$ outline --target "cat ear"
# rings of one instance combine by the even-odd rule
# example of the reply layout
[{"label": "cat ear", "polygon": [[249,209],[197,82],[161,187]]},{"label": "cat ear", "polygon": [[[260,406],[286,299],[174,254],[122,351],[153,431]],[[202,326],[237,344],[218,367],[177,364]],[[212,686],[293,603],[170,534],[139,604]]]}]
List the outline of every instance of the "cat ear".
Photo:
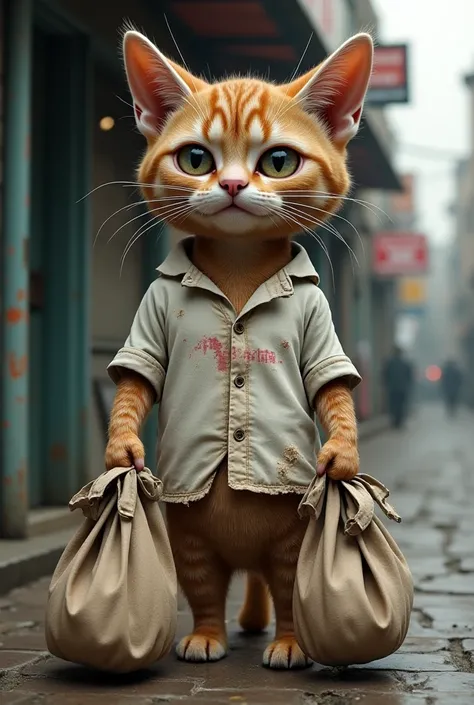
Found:
[{"label": "cat ear", "polygon": [[330,132],[333,142],[344,147],[357,133],[360,123],[364,101],[371,77],[373,62],[373,40],[369,34],[362,33],[352,37],[315,69],[285,87],[287,94],[299,101],[307,111],[316,114],[323,119]]},{"label": "cat ear", "polygon": [[207,84],[167,58],[143,35],[135,31],[127,31],[124,36],[123,43],[123,53],[127,78],[133,100],[135,116],[138,128],[146,138],[152,138],[159,134],[169,114],[180,107],[189,95],[205,88]]}]

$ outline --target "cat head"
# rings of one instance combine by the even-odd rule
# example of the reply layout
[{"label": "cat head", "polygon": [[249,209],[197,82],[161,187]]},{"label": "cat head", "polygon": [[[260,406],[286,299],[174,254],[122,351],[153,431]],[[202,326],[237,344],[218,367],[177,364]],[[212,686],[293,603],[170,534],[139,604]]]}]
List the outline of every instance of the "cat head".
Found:
[{"label": "cat head", "polygon": [[195,76],[163,55],[146,37],[135,31],[126,31],[123,43],[125,65],[138,128],[147,140],[147,149],[138,171],[138,179],[153,216],[183,231],[213,238],[258,237],[264,239],[292,236],[307,227],[312,229],[336,210],[350,187],[350,179],[346,162],[346,147],[358,130],[373,63],[373,43],[369,34],[358,34],[347,41],[320,65],[297,79],[286,84],[276,85],[254,78],[234,78],[211,84]]}]

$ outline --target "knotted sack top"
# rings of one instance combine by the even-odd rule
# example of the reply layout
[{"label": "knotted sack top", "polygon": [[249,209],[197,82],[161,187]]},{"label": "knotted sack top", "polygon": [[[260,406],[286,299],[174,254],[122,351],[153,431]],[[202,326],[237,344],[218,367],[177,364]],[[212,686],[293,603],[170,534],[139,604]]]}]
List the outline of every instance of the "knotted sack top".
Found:
[{"label": "knotted sack top", "polygon": [[114,492],[117,494],[117,509],[119,516],[123,519],[133,519],[137,501],[137,493],[141,494],[143,498],[153,502],[158,502],[161,498],[163,491],[162,481],[155,477],[147,467],[138,474],[134,467],[124,468],[119,467],[105,472],[85,486],[73,496],[69,503],[69,507],[71,511],[78,509],[82,510],[84,517],[97,521]]},{"label": "knotted sack top", "polygon": [[[401,518],[386,500],[390,493],[388,489],[379,481],[367,474],[358,474],[350,482],[340,481],[335,483],[341,496],[341,517],[343,521],[345,534],[355,536],[365,531],[374,518],[376,503],[388,518],[400,524]],[[323,511],[328,483],[325,475],[314,479],[304,496],[298,510],[301,517],[312,516],[317,520]]]}]

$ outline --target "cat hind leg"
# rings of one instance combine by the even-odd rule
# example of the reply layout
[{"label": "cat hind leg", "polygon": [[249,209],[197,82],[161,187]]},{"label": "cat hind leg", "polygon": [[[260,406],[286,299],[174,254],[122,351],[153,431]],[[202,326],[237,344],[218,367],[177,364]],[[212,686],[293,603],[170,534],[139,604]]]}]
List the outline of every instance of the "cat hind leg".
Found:
[{"label": "cat hind leg", "polygon": [[225,620],[226,599],[232,572],[202,537],[185,529],[177,523],[168,521],[170,539],[179,583],[192,611],[194,626],[192,633],[181,639],[176,648],[176,653],[179,659],[192,662],[207,662],[218,661],[227,655],[227,638]]}]

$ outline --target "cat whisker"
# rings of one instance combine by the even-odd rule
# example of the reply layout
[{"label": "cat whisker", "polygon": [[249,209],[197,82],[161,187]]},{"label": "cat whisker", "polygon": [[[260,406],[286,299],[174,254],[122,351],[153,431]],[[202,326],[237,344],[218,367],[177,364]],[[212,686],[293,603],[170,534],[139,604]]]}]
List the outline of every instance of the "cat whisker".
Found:
[{"label": "cat whisker", "polygon": [[198,210],[195,204],[187,202],[188,203],[174,204],[175,205],[169,204],[163,212],[163,208],[155,208],[150,211],[151,214],[157,214],[156,218],[158,215],[160,219],[171,219],[180,214],[194,211]]},{"label": "cat whisker", "polygon": [[[336,213],[332,213],[316,206],[306,205],[305,203],[304,208],[309,209],[317,211],[329,217],[337,218],[348,224],[352,228],[356,235],[360,243],[363,252],[365,253],[365,248],[364,243],[358,230],[354,224],[350,221],[341,215]],[[291,206],[296,204],[290,203]]]},{"label": "cat whisker", "polygon": [[332,262],[329,252],[325,246],[323,240],[315,232],[310,229],[305,228],[306,232],[318,242],[318,243],[322,248],[329,263],[330,268],[331,272],[331,277],[333,292],[335,292],[336,288],[334,268]]},{"label": "cat whisker", "polygon": [[172,187],[168,187],[170,191],[181,191],[187,193],[195,193],[196,189],[188,187],[182,186],[173,185]]},{"label": "cat whisker", "polygon": [[301,96],[303,97],[290,99],[289,103],[284,102],[283,107],[284,109],[279,110],[275,119],[275,120],[283,118],[286,113],[291,109],[299,105],[303,104],[307,100],[306,96]]},{"label": "cat whisker", "polygon": [[169,217],[169,219],[172,223],[176,218],[179,218],[179,224],[181,224],[184,218],[188,216],[192,213],[198,212],[198,211],[197,207],[193,205],[189,209],[184,211],[180,213],[175,214]]},{"label": "cat whisker", "polygon": [[135,217],[127,221],[114,231],[114,233],[108,238],[107,243],[108,244],[125,228],[132,224],[134,222],[143,218],[145,218],[149,215],[149,211],[147,210]]},{"label": "cat whisker", "polygon": [[[185,60],[182,52],[172,31],[166,14],[164,14],[164,19],[173,42],[177,50],[182,61],[184,66],[190,75],[192,80],[195,91],[197,92],[197,86],[194,75],[191,72],[188,65]],[[196,103],[195,109],[199,116],[205,121],[206,117],[203,110]],[[188,99],[186,101],[190,106],[191,104]],[[200,112],[197,111],[200,110]]]},{"label": "cat whisker", "polygon": [[194,204],[187,202],[186,203],[174,204],[169,204],[165,207],[160,207],[153,209],[149,212],[152,214],[156,214],[162,219],[170,219],[176,215],[188,211],[197,210]]},{"label": "cat whisker", "polygon": [[157,245],[166,227],[166,223],[164,222],[160,224],[159,231],[158,230],[157,236],[155,240],[155,245]]},{"label": "cat whisker", "polygon": [[182,96],[182,99],[193,109],[196,114],[198,118],[203,119],[201,120],[206,121],[206,117],[204,114],[203,110],[202,110],[194,97],[194,104],[190,99],[190,98],[186,96]]},{"label": "cat whisker", "polygon": [[165,201],[182,201],[189,200],[189,195],[176,195],[172,196],[165,196],[153,199],[148,199],[145,201],[142,202],[144,203],[148,203],[148,204],[160,202]]},{"label": "cat whisker", "polygon": [[[303,104],[306,99],[305,95],[299,98],[295,98],[283,97],[281,101],[280,105],[273,118],[274,122],[282,118],[290,109],[294,107]],[[302,58],[304,58],[304,54]]]},{"label": "cat whisker", "polygon": [[195,193],[195,189],[193,188],[178,186],[163,187],[159,185],[156,185],[155,188],[159,188],[163,190],[167,189],[166,190],[165,195],[160,195],[154,194],[156,199],[146,199],[149,203],[153,200],[166,198],[170,198],[174,197],[177,198],[184,197],[181,195],[174,195],[176,196],[170,195],[175,191],[179,191],[185,193],[183,194]]},{"label": "cat whisker", "polygon": [[115,231],[109,238],[108,243],[110,243],[113,238],[122,230],[126,227],[130,225],[134,222],[150,214],[150,213],[157,212],[161,210],[172,209],[179,206],[180,207],[186,204],[169,203],[157,209],[148,210],[131,219],[124,223],[118,228]]},{"label": "cat whisker", "polygon": [[331,275],[333,286],[334,291],[335,289],[335,279],[334,270],[332,262],[329,251],[321,237],[316,233],[312,230],[303,224],[294,216],[286,212],[277,211],[275,215],[282,217],[286,222],[296,224],[300,229],[308,234],[316,240],[323,251],[327,259],[330,266],[331,271]]},{"label": "cat whisker", "polygon": [[157,199],[153,199],[145,201],[143,199],[124,206],[118,209],[104,220],[97,232],[95,237],[93,246],[95,247],[98,238],[101,232],[105,226],[113,217],[126,210],[130,210],[135,207],[139,206],[146,207],[146,205],[168,201],[176,202],[189,200],[189,196],[173,196],[161,197]]},{"label": "cat whisker", "polygon": [[[288,195],[298,195],[299,199],[307,198],[309,199],[320,198],[330,200],[338,200],[353,203],[367,209],[370,212],[381,222],[381,218],[375,209],[379,210],[381,214],[383,214],[393,222],[389,215],[385,213],[385,211],[374,204],[365,203],[356,199],[339,195],[325,194],[322,192],[318,192],[313,194],[309,193],[293,194]],[[282,194],[286,192],[282,192]]]},{"label": "cat whisker", "polygon": [[[147,232],[164,220],[171,220],[173,216],[181,214],[181,210],[185,211],[192,210],[193,207],[188,204],[182,205],[176,208],[176,214],[172,209],[165,214],[160,214],[160,216],[152,216],[152,222],[143,224],[132,236],[125,247],[121,260],[120,275],[121,276],[127,255],[136,242]],[[150,212],[154,214],[154,211]]]},{"label": "cat whisker", "polygon": [[147,210],[143,212],[122,224],[119,228],[117,228],[114,232],[109,238],[107,242],[110,243],[115,236],[125,228],[130,225],[134,222],[143,218],[149,215],[149,211]]},{"label": "cat whisker", "polygon": [[277,110],[272,116],[272,122],[276,122],[283,117],[290,108],[298,104],[298,101],[289,99],[288,97],[282,97],[280,104]]},{"label": "cat whisker", "polygon": [[142,187],[149,187],[149,184],[142,184],[132,181],[122,181],[114,181],[106,182],[94,188],[87,193],[79,199],[76,203],[79,203],[97,191],[107,186],[118,185],[125,187],[137,188],[141,186]]},{"label": "cat whisker", "polygon": [[135,243],[140,239],[140,237],[150,230],[156,225],[168,219],[171,213],[172,215],[175,210],[180,212],[183,206],[175,209],[170,209],[170,211],[165,214],[153,215],[154,211],[150,211],[151,218],[151,222],[143,223],[133,234],[125,247],[121,261],[120,274],[122,272],[126,257]]},{"label": "cat whisker", "polygon": [[293,81],[298,73],[304,59],[308,50],[314,35],[314,32],[311,32],[311,33],[305,48],[298,63],[289,80],[290,84]]},{"label": "cat whisker", "polygon": [[[327,216],[337,218],[348,224],[352,228],[356,235],[361,246],[363,254],[365,254],[365,246],[362,238],[358,230],[354,224],[349,220],[341,215],[337,213],[331,213],[319,208],[315,208]],[[306,208],[309,206],[305,206]]]},{"label": "cat whisker", "polygon": [[130,251],[134,245],[140,238],[143,235],[154,227],[159,220],[154,218],[151,224],[146,224],[147,226],[144,230],[138,231],[132,236],[126,246],[122,255],[121,261],[120,272],[120,278],[122,275],[123,269],[125,262],[127,256]]},{"label": "cat whisker", "polygon": [[[159,184],[154,185],[149,183],[144,183],[133,181],[118,180],[116,181],[110,181],[99,185],[91,190],[79,199],[76,203],[79,203],[87,198],[99,190],[103,188],[108,186],[112,186],[116,185],[125,188],[148,188],[156,188]],[[196,190],[188,187],[180,186],[172,186],[172,190],[177,190],[185,192],[193,192]]]},{"label": "cat whisker", "polygon": [[270,219],[275,226],[277,228],[278,228],[278,224],[269,211],[267,214]]},{"label": "cat whisker", "polygon": [[316,219],[314,224],[318,227],[323,229],[332,234],[341,242],[342,242],[352,257],[350,258],[352,273],[355,274],[355,269],[354,262],[360,269],[360,264],[356,254],[354,250],[348,243],[339,231],[330,223]]},{"label": "cat whisker", "polygon": [[[318,239],[320,245],[329,258],[329,251],[321,237],[310,228],[299,220],[296,216],[301,215],[297,212],[291,212],[284,210],[285,216],[291,216],[294,222],[296,222],[300,227],[304,227],[306,231],[312,230],[311,231]],[[304,219],[309,220],[308,217]],[[309,222],[312,223],[311,219]],[[304,217],[306,216],[301,216]]]},{"label": "cat whisker", "polygon": [[[347,243],[345,239],[337,229],[333,226],[313,216],[307,215],[297,208],[289,205],[293,214],[297,215],[315,225],[323,229],[332,234],[345,245],[348,250],[352,255],[358,266],[360,267],[358,259],[352,247]],[[288,203],[284,205],[288,208]]]},{"label": "cat whisker", "polygon": [[[123,103],[129,107],[133,110],[135,110],[134,105],[130,103],[123,98],[117,94],[114,96]],[[130,117],[129,115],[128,117]]]},{"label": "cat whisker", "polygon": [[309,198],[320,197],[330,199],[336,199],[351,202],[365,207],[377,217],[379,217],[372,208],[378,211],[392,222],[393,221],[389,214],[385,212],[382,208],[368,201],[347,196],[344,196],[336,194],[327,193],[323,191],[309,190],[301,190],[293,189],[295,190],[278,191],[274,192],[280,195],[298,195],[299,198]]},{"label": "cat whisker", "polygon": [[[294,223],[300,228],[308,230],[293,214],[287,211],[282,209],[278,209],[271,212],[278,217],[280,217],[288,223]],[[317,236],[318,242],[322,248],[325,253],[328,258],[329,256],[329,252],[323,240]]]},{"label": "cat whisker", "polygon": [[274,107],[276,108],[270,113],[269,117],[273,123],[277,121],[280,111],[286,106],[288,98],[289,97],[283,94],[282,94],[280,98],[278,105]]},{"label": "cat whisker", "polygon": [[99,236],[101,232],[105,226],[113,217],[126,210],[130,210],[135,207],[139,205],[144,205],[143,199],[139,201],[136,201],[130,204],[128,204],[118,209],[113,213],[105,219],[99,228],[94,239],[93,247],[95,247]]}]

